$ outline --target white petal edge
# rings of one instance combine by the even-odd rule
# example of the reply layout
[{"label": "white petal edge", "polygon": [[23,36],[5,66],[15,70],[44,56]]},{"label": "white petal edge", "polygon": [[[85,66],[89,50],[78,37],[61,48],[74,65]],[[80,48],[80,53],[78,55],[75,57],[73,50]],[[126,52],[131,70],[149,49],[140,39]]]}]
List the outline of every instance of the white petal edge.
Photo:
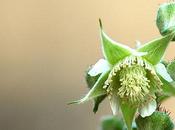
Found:
[{"label": "white petal edge", "polygon": [[136,40],[136,44],[135,48],[137,49],[138,48],[142,46],[140,45],[142,45],[140,41]]},{"label": "white petal edge", "polygon": [[156,100],[153,100],[146,105],[139,109],[139,112],[140,114],[143,118],[148,116],[152,115],[155,110],[156,110],[157,106]]},{"label": "white petal edge", "polygon": [[148,54],[148,52],[139,52],[133,49],[132,52],[133,55],[136,56],[144,56]]},{"label": "white petal edge", "polygon": [[165,67],[162,63],[160,63],[156,65],[156,72],[163,78],[167,81],[170,82],[174,81],[173,80],[168,73],[166,68]]},{"label": "white petal edge", "polygon": [[119,109],[118,100],[117,95],[116,97],[113,93],[113,95],[111,95],[110,100],[110,104],[113,115],[117,115],[119,113]]},{"label": "white petal edge", "polygon": [[110,66],[108,62],[104,59],[100,59],[95,65],[93,65],[92,69],[87,73],[91,76],[97,76],[97,75],[107,71],[110,70]]}]

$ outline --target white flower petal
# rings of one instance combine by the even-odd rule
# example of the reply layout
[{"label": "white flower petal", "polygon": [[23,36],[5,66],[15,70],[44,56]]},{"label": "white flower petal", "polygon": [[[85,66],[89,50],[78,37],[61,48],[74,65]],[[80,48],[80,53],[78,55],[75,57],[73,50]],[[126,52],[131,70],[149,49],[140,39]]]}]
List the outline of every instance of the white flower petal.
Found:
[{"label": "white flower petal", "polygon": [[139,52],[133,49],[132,52],[133,55],[136,56],[144,56],[148,54],[147,52]]},{"label": "white flower petal", "polygon": [[107,71],[110,70],[110,66],[108,62],[106,60],[102,59],[100,59],[93,67],[88,73],[90,76],[95,76],[102,73]]},{"label": "white flower petal", "polygon": [[136,41],[136,48],[142,47],[141,46],[141,42],[137,40]]},{"label": "white flower petal", "polygon": [[156,65],[156,72],[163,78],[167,81],[170,82],[174,81],[173,80],[168,73],[166,68],[165,67],[162,63],[160,63]]},{"label": "white flower petal", "polygon": [[113,94],[110,99],[110,104],[113,114],[113,115],[117,115],[119,111],[118,101],[117,96],[116,96]]},{"label": "white flower petal", "polygon": [[140,114],[143,118],[148,116],[152,115],[155,110],[156,110],[157,106],[156,100],[153,100],[146,105],[139,109],[139,112]]}]

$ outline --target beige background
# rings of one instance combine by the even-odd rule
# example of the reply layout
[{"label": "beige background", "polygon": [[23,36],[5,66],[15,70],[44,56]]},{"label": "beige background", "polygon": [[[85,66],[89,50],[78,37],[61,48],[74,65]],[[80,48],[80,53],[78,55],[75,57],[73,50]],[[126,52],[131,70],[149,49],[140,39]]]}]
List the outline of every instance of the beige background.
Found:
[{"label": "beige background", "polygon": [[[66,106],[67,102],[82,96],[87,92],[86,85],[83,77],[85,69],[91,64],[95,62],[102,57],[99,36],[98,18],[100,17],[103,21],[104,27],[107,33],[114,39],[134,47],[136,39],[144,43],[159,36],[155,23],[156,12],[159,4],[168,0],[79,0],[1,0],[0,3],[0,129],[3,130],[96,130],[99,123],[99,117],[111,113],[107,100],[102,104],[98,113],[95,116],[92,111],[92,103],[88,103],[80,106]],[[175,118],[175,106],[174,104],[175,98],[163,104],[172,112],[171,116]],[[171,44],[166,55],[167,59],[172,59],[175,55],[175,44]]]}]

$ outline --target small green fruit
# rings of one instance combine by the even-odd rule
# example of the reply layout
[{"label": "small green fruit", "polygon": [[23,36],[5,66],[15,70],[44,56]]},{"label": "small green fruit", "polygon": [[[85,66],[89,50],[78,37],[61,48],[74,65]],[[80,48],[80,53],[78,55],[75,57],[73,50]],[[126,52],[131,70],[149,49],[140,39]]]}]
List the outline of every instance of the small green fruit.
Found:
[{"label": "small green fruit", "polygon": [[[159,8],[157,15],[157,18],[156,23],[158,28],[160,32],[163,36],[167,34],[171,33],[175,31],[175,21],[174,23],[175,19],[175,2],[169,2],[171,3],[166,3],[161,5]],[[173,41],[175,41],[175,37],[174,36]]]},{"label": "small green fruit", "polygon": [[161,112],[158,111],[154,112],[151,116],[144,118],[143,118],[140,116],[136,118],[136,123],[138,127],[138,130],[172,130],[174,129],[174,125],[168,114],[165,112]]}]

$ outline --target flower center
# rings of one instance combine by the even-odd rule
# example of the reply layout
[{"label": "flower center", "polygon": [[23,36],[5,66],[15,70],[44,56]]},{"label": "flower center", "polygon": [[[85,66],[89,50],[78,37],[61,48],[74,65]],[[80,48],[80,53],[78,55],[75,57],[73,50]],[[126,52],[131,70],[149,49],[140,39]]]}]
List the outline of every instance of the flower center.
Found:
[{"label": "flower center", "polygon": [[161,91],[162,82],[161,81],[157,75],[155,71],[153,66],[141,57],[131,56],[129,56],[122,60],[114,66],[109,75],[106,81],[105,80],[105,85],[102,87],[107,90],[108,97],[111,101],[112,96],[115,95],[115,96],[120,98],[123,100],[129,101],[133,103],[134,104],[141,104],[145,103],[146,100],[154,98],[152,94],[150,93],[153,91]]},{"label": "flower center", "polygon": [[142,101],[144,100],[144,96],[146,96],[149,92],[149,87],[150,89],[149,82],[151,82],[147,79],[146,74],[146,72],[144,68],[144,67],[137,65],[132,65],[132,66],[124,68],[120,71],[119,75],[120,83],[121,87],[118,90],[118,95],[122,98],[127,98],[127,99],[132,101],[130,102]]},{"label": "flower center", "polygon": [[156,91],[161,91],[162,82],[161,81],[157,75],[155,71],[153,66],[141,57],[131,56],[129,56],[122,60],[114,66],[109,75],[107,79],[103,88],[106,89],[108,96],[108,97],[110,100],[113,94],[114,94],[122,99],[130,101],[134,104],[141,103],[141,104],[145,102],[148,98],[152,98],[152,96],[151,91],[155,90]]}]

